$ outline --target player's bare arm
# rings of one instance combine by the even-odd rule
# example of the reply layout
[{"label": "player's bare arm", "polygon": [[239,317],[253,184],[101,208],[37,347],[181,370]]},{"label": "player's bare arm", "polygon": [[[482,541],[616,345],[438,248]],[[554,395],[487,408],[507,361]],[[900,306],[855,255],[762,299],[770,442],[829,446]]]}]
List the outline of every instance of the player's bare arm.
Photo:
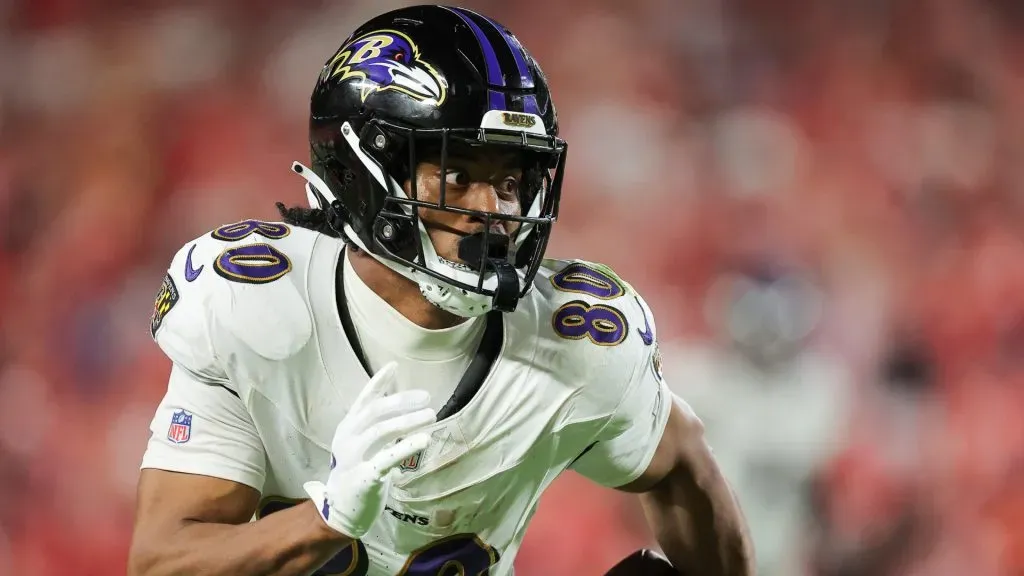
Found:
[{"label": "player's bare arm", "polygon": [[710,576],[744,576],[754,574],[753,549],[741,510],[727,482],[723,476],[704,438],[703,425],[697,417],[678,404],[673,404],[661,441],[650,464],[643,474],[619,490],[638,493],[650,526],[664,552],[680,574]]},{"label": "player's bare arm", "polygon": [[[382,514],[395,466],[426,445],[428,438],[413,431],[436,418],[434,411],[426,407],[430,395],[416,389],[385,396],[392,383],[394,365],[390,363],[372,377],[338,425],[332,442],[330,470],[325,482],[309,481],[304,486],[312,500],[246,524],[255,514],[261,495],[256,487],[199,473],[184,473],[153,467],[144,468],[140,476],[136,520],[128,572],[133,576],[149,576],[189,574],[218,575],[310,575],[364,535]],[[174,370],[169,388],[171,398],[182,380],[180,371]],[[218,422],[207,414],[196,413],[206,427]],[[196,452],[190,464],[188,455],[183,456],[186,468],[201,457]]]},{"label": "player's bare arm", "polygon": [[313,503],[309,502],[249,523],[261,495],[254,488],[224,479],[152,469],[142,470],[139,484],[135,526],[128,570],[129,576],[151,576],[189,574],[220,575],[301,575],[310,574],[351,543],[351,539],[329,528],[321,519]]}]

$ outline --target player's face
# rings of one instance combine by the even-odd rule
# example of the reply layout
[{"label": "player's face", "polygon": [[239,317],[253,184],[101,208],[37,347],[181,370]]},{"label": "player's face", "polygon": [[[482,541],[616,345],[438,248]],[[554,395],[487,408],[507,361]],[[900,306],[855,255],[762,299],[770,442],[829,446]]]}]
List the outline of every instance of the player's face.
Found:
[{"label": "player's face", "polygon": [[[420,200],[437,203],[440,199],[441,181],[446,182],[445,201],[447,206],[505,215],[521,215],[519,188],[522,175],[519,158],[516,154],[484,147],[473,147],[452,145],[445,167],[446,174],[442,174],[439,155],[429,155],[418,165],[416,194]],[[439,256],[458,263],[458,243],[464,236],[482,232],[485,225],[484,218],[421,207],[419,214]],[[516,221],[492,221],[491,232],[513,236],[519,225]],[[406,193],[411,195],[411,184],[406,181]]]}]

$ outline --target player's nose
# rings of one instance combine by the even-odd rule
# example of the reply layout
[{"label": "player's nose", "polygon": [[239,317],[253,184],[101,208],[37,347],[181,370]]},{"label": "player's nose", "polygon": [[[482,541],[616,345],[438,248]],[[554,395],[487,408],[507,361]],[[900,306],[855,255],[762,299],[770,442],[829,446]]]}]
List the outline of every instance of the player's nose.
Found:
[{"label": "player's nose", "polygon": [[498,193],[495,187],[491,183],[484,181],[477,181],[471,183],[465,195],[465,204],[464,208],[477,211],[494,213],[498,211]]}]

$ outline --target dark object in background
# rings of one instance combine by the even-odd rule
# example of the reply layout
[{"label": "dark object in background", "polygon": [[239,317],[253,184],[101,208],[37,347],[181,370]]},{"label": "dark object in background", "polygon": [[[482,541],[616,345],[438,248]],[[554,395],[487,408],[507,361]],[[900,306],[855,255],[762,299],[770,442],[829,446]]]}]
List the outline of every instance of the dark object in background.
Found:
[{"label": "dark object in background", "polygon": [[908,339],[898,339],[883,363],[882,370],[882,381],[890,390],[915,394],[930,392],[934,388],[935,380],[935,362],[930,350],[920,340]]},{"label": "dark object in background", "polygon": [[624,559],[606,572],[605,576],[678,576],[679,574],[667,559],[652,550],[644,549],[635,552]]}]

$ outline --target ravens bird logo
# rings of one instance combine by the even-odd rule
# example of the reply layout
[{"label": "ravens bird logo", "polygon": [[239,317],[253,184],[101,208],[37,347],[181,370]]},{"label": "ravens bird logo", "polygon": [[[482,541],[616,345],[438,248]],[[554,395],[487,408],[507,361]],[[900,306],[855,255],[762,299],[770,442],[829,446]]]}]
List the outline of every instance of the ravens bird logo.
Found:
[{"label": "ravens bird logo", "polygon": [[345,44],[327,64],[324,71],[328,78],[338,78],[338,82],[355,81],[360,83],[360,93],[363,103],[371,93],[389,90],[403,93],[419,101],[439,106],[445,101],[447,89],[446,82],[434,68],[420,59],[419,49],[406,34],[393,30],[377,30],[363,35]]}]

